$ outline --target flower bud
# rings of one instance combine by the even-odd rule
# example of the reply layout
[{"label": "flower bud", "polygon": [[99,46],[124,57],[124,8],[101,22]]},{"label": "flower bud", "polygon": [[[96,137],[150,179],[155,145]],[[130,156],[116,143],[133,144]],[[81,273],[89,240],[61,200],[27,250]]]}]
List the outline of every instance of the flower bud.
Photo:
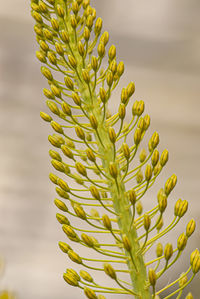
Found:
[{"label": "flower bud", "polygon": [[78,162],[76,162],[75,165],[76,169],[81,175],[86,176],[87,176],[86,168],[85,167],[82,163]]},{"label": "flower bud", "polygon": [[159,158],[159,151],[156,149],[155,149],[152,155],[151,162],[153,167],[155,167],[158,162]]},{"label": "flower bud", "polygon": [[116,47],[113,45],[112,45],[109,50],[108,52],[108,56],[110,60],[113,60],[116,56]]},{"label": "flower bud", "polygon": [[161,257],[163,254],[163,247],[161,243],[158,243],[156,247],[156,253],[157,257]]},{"label": "flower bud", "polygon": [[89,189],[92,195],[95,199],[100,200],[101,196],[100,198],[100,194],[98,190],[95,186],[91,185]]},{"label": "flower bud", "polygon": [[[156,228],[159,232],[163,226],[164,222],[163,224],[163,217],[159,218],[161,217],[159,215],[157,222],[158,222],[156,226]],[[159,223],[158,221],[159,219]]]},{"label": "flower bud", "polygon": [[178,216],[179,218],[183,217],[186,212],[187,212],[188,206],[188,202],[185,200],[181,201],[183,200],[180,199],[176,202],[174,212],[175,216]]},{"label": "flower bud", "polygon": [[100,17],[98,18],[97,19],[95,25],[94,31],[96,35],[99,35],[101,31],[102,27],[102,23],[103,23],[102,19]]},{"label": "flower bud", "polygon": [[87,158],[91,161],[94,162],[96,161],[96,157],[93,151],[91,150],[93,149],[87,148],[86,151]]},{"label": "flower bud", "polygon": [[49,150],[49,154],[51,158],[61,162],[62,160],[62,159],[59,153],[53,150]]},{"label": "flower bud", "polygon": [[57,180],[58,178],[55,174],[51,173],[49,175],[49,180],[50,178],[51,182],[57,185]]},{"label": "flower bud", "polygon": [[75,204],[74,207],[73,206],[75,212],[78,217],[84,220],[86,220],[87,219],[86,214],[82,206],[78,204]]},{"label": "flower bud", "polygon": [[151,223],[151,219],[149,215],[148,214],[144,214],[144,227],[146,231],[148,231],[150,227]]},{"label": "flower bud", "polygon": [[125,104],[122,103],[121,102],[118,110],[119,117],[122,121],[125,117],[126,113],[126,108]]},{"label": "flower bud", "polygon": [[65,216],[58,213],[57,212],[56,217],[57,219],[60,224],[63,224],[70,225],[70,223],[68,219],[67,220],[67,216],[66,218]]},{"label": "flower bud", "polygon": [[192,265],[195,258],[199,256],[200,256],[200,253],[198,249],[196,249],[191,253],[190,258],[190,264]]},{"label": "flower bud", "polygon": [[160,159],[160,163],[161,167],[164,167],[168,160],[169,156],[168,150],[165,149],[162,153]]},{"label": "flower bud", "polygon": [[68,199],[69,199],[69,197],[68,193],[64,191],[65,190],[58,188],[60,187],[56,187],[56,189],[55,189],[58,195],[63,198]]},{"label": "flower bud", "polygon": [[54,80],[53,79],[53,77],[51,71],[47,68],[43,66],[42,65],[41,70],[42,74],[50,81]]},{"label": "flower bud", "polygon": [[[72,4],[72,10],[75,15],[77,15],[77,14],[79,10],[79,6],[77,1],[73,1]],[[81,0],[81,2],[82,2],[82,1]]]},{"label": "flower bud", "polygon": [[141,140],[141,136],[142,138],[141,133],[142,133],[140,129],[138,128],[136,128],[134,135],[134,142],[136,146],[139,145],[139,144]]},{"label": "flower bud", "polygon": [[122,237],[123,244],[126,251],[127,250],[129,252],[130,252],[132,247],[131,244],[131,243],[126,234],[123,234]]},{"label": "flower bud", "polygon": [[177,241],[177,247],[179,251],[183,251],[186,246],[187,242],[187,235],[186,237],[185,233],[182,233],[179,237]]},{"label": "flower bud", "polygon": [[136,181],[139,185],[143,180],[143,174],[141,170],[140,169],[137,173],[136,177]]},{"label": "flower bud", "polygon": [[106,80],[108,87],[109,85],[109,89],[112,85],[113,81],[113,74],[109,69],[106,76]]},{"label": "flower bud", "polygon": [[101,41],[104,45],[105,46],[106,46],[109,40],[109,33],[106,31],[105,31],[100,38],[100,43]]},{"label": "flower bud", "polygon": [[150,124],[150,116],[149,115],[145,115],[143,119],[144,119],[144,129],[145,131],[149,128]]},{"label": "flower bud", "polygon": [[77,242],[78,242],[80,241],[78,236],[75,232],[71,227],[72,226],[68,225],[64,224],[62,227],[62,228],[64,232],[70,240]]},{"label": "flower bud", "polygon": [[85,27],[84,29],[83,36],[86,42],[90,39],[90,31],[88,27]]},{"label": "flower bud", "polygon": [[40,112],[40,115],[43,120],[47,122],[51,122],[52,121],[52,117],[47,114],[44,112]]},{"label": "flower bud", "polygon": [[57,33],[59,30],[59,25],[58,21],[54,18],[51,19],[51,23],[53,30],[55,30]]},{"label": "flower bud", "polygon": [[95,293],[94,290],[91,289],[87,287],[84,287],[84,292],[87,298],[92,299],[98,299],[98,298]]},{"label": "flower bud", "polygon": [[70,15],[70,19],[71,27],[74,29],[76,29],[77,25],[77,20],[75,15]]},{"label": "flower bud", "polygon": [[159,212],[160,210],[161,214],[164,212],[167,206],[167,198],[165,194],[163,194],[163,195],[159,197],[158,204]]},{"label": "flower bud", "polygon": [[109,167],[109,171],[111,176],[115,179],[117,178],[118,174],[118,172],[116,164],[114,162],[110,162]]},{"label": "flower bud", "polygon": [[200,255],[195,257],[191,266],[192,266],[192,270],[194,274],[198,273],[200,269]]},{"label": "flower bud", "polygon": [[116,142],[116,135],[115,131],[113,127],[109,127],[108,131],[110,140],[113,144]]},{"label": "flower bud", "polygon": [[61,146],[64,142],[64,140],[57,137],[58,136],[53,136],[49,135],[48,138],[49,142],[54,146],[58,148],[62,147]]},{"label": "flower bud", "polygon": [[132,189],[128,191],[128,196],[129,200],[133,206],[134,204],[135,206],[136,201],[136,197],[137,199],[136,194],[134,190],[135,189]]},{"label": "flower bud", "polygon": [[113,229],[112,228],[112,225],[109,217],[105,214],[102,216],[102,220],[103,224],[105,227],[106,228],[109,230]]},{"label": "flower bud", "polygon": [[56,65],[57,65],[57,60],[56,56],[52,51],[48,51],[47,56],[51,64]]},{"label": "flower bud", "polygon": [[144,121],[142,117],[141,116],[138,122],[137,126],[143,133],[144,127]]},{"label": "flower bud", "polygon": [[68,209],[64,202],[60,201],[62,200],[56,199],[55,198],[54,202],[57,207],[61,210],[65,212],[68,212]]},{"label": "flower bud", "polygon": [[43,22],[43,20],[41,16],[38,12],[34,11],[31,12],[33,18],[36,19],[34,20],[40,24],[44,23]]},{"label": "flower bud", "polygon": [[156,283],[157,277],[155,272],[154,269],[150,268],[149,269],[148,276],[150,284],[154,287]]},{"label": "flower bud", "polygon": [[145,178],[148,183],[151,179],[152,175],[152,168],[150,164],[147,164],[145,171]]},{"label": "flower bud", "polygon": [[52,91],[49,90],[45,88],[43,90],[44,95],[49,99],[54,99],[55,97],[55,96]]},{"label": "flower bud", "polygon": [[143,207],[140,201],[138,201],[136,205],[136,210],[138,215],[140,216],[141,215],[143,211]]},{"label": "flower bud", "polygon": [[154,132],[150,140],[149,150],[151,151],[152,150],[156,148],[159,142],[159,136],[157,132]]},{"label": "flower bud", "polygon": [[126,88],[123,88],[121,92],[121,102],[124,104],[126,104],[128,100],[129,96],[128,97],[128,92]]},{"label": "flower bud", "polygon": [[193,234],[194,230],[195,230],[196,224],[194,219],[191,219],[188,223],[186,229],[186,236],[189,237]]},{"label": "flower bud", "polygon": [[61,149],[65,156],[67,156],[69,158],[74,160],[74,156],[72,152],[66,145],[63,145],[62,144]]},{"label": "flower bud", "polygon": [[52,159],[51,162],[52,166],[57,170],[61,172],[65,172],[65,169],[63,163],[54,159]]},{"label": "flower bud", "polygon": [[59,116],[60,114],[60,112],[58,106],[52,101],[47,100],[46,103],[48,107],[51,111],[53,113]]},{"label": "flower bud", "polygon": [[87,85],[88,83],[89,85],[90,79],[89,71],[87,69],[83,69],[82,72],[83,79]]},{"label": "flower bud", "polygon": [[72,250],[69,250],[68,253],[69,258],[74,262],[78,264],[82,264],[82,260],[80,256]]},{"label": "flower bud", "polygon": [[76,69],[77,65],[77,61],[76,60],[72,55],[68,55],[68,58],[70,66],[74,69]]},{"label": "flower bud", "polygon": [[63,129],[61,125],[54,121],[51,121],[51,125],[54,130],[58,133],[63,134],[64,133]]},{"label": "flower bud", "polygon": [[57,4],[56,9],[57,13],[60,18],[64,18],[65,14],[63,7],[61,5]]},{"label": "flower bud", "polygon": [[67,77],[64,77],[65,84],[68,89],[73,90],[74,90],[74,84],[70,77],[66,76]]},{"label": "flower bud", "polygon": [[117,73],[120,78],[124,72],[124,64],[121,60],[121,63],[120,61],[117,67]]},{"label": "flower bud", "polygon": [[189,293],[188,294],[185,299],[194,299],[194,298],[191,292]]},{"label": "flower bud", "polygon": [[88,282],[91,282],[92,284],[93,280],[93,279],[89,273],[83,270],[79,270],[81,271],[79,272],[82,279],[83,279]]},{"label": "flower bud", "polygon": [[71,250],[71,247],[67,244],[63,242],[59,241],[61,242],[58,243],[60,248],[64,253],[68,253],[69,250]]},{"label": "flower bud", "polygon": [[82,239],[85,244],[89,247],[94,247],[94,243],[92,237],[91,237],[84,233],[82,233],[81,236]]},{"label": "flower bud", "polygon": [[180,275],[179,280],[179,286],[180,288],[184,286],[187,282],[188,278],[187,280],[187,276],[184,272]]},{"label": "flower bud", "polygon": [[166,244],[166,245],[164,249],[164,256],[167,262],[168,262],[168,260],[172,257],[173,253],[173,248],[171,243],[170,243]]},{"label": "flower bud", "polygon": [[77,183],[81,185],[83,185],[84,181],[83,180],[78,174],[74,173],[73,176],[76,182]]},{"label": "flower bud", "polygon": [[107,275],[113,279],[117,280],[115,279],[117,279],[116,273],[112,266],[110,264],[106,263],[104,265],[104,270]]},{"label": "flower bud", "polygon": [[[134,82],[130,82],[127,87],[128,96],[129,98],[134,94],[135,90],[135,86]],[[141,107],[140,108],[141,110]]]},{"label": "flower bud", "polygon": [[90,122],[91,126],[94,130],[96,130],[98,126],[98,122],[96,118],[93,114],[90,114],[89,117]]},{"label": "flower bud", "polygon": [[57,181],[57,183],[60,187],[62,189],[67,192],[70,192],[70,188],[67,183],[63,180],[59,178]]},{"label": "flower bud", "polygon": [[123,154],[127,161],[128,159],[129,161],[130,155],[130,150],[127,144],[125,142],[124,144],[123,142],[122,147]]},{"label": "flower bud", "polygon": [[147,154],[145,150],[146,149],[142,149],[139,156],[140,162],[141,163],[143,163],[145,161]]},{"label": "flower bud", "polygon": [[78,136],[81,140],[85,140],[85,134],[82,128],[78,126],[75,127],[75,131],[77,135],[77,138]]},{"label": "flower bud", "polygon": [[40,51],[36,51],[36,56],[40,62],[45,63],[47,62],[45,54]]},{"label": "flower bud", "polygon": [[62,57],[64,56],[64,51],[63,46],[59,43],[56,42],[55,45],[56,52]]},{"label": "flower bud", "polygon": [[67,31],[66,30],[62,30],[60,33],[61,39],[64,43],[68,44],[69,42],[69,35]]}]

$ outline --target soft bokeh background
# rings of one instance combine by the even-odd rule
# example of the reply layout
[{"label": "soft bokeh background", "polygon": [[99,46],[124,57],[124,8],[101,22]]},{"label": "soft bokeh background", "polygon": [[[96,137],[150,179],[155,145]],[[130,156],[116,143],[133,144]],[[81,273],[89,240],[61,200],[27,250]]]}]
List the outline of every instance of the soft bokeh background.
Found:
[{"label": "soft bokeh background", "polygon": [[[62,279],[62,273],[68,265],[68,259],[58,250],[57,241],[65,238],[55,219],[56,209],[53,204],[54,190],[48,179],[48,174],[51,169],[48,156],[49,145],[47,138],[51,128],[40,120],[39,111],[45,109],[42,89],[46,84],[40,73],[40,65],[35,58],[36,44],[34,40],[33,25],[29,7],[29,1],[17,0],[2,1],[0,9],[0,176],[0,255],[5,258],[6,270],[0,284],[1,288],[5,287],[16,291],[19,299],[47,299],[82,298],[81,293],[74,288],[68,287]],[[172,201],[180,197],[190,201],[189,211],[182,223],[166,240],[174,240],[185,228],[186,223],[192,215],[197,220],[197,232],[188,245],[187,255],[192,249],[200,245],[199,205],[200,183],[200,119],[199,115],[200,105],[200,37],[199,33],[200,23],[200,0],[108,0],[96,0],[91,3],[96,6],[98,15],[104,19],[104,28],[110,31],[111,42],[116,43],[119,59],[125,61],[126,69],[122,85],[133,79],[136,84],[136,98],[145,100],[146,110],[151,116],[152,120],[151,132],[157,128],[161,137],[161,149],[167,147],[170,152],[170,160],[163,176],[154,192],[161,187],[168,176],[175,172],[180,180],[172,196]],[[176,273],[182,273],[190,261],[184,254],[184,258],[164,280],[165,283],[172,281]],[[191,285],[195,299],[199,299],[199,275]]]}]

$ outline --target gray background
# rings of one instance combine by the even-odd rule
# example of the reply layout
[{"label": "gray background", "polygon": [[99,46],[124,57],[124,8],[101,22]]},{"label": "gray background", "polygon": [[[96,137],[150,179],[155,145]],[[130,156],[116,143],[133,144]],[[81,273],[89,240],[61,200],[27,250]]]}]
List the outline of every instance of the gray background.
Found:
[{"label": "gray background", "polygon": [[[83,298],[77,289],[67,286],[62,279],[62,273],[69,264],[68,260],[57,247],[57,241],[65,238],[55,219],[56,209],[53,204],[54,190],[48,179],[48,174],[51,169],[48,156],[49,145],[47,138],[51,128],[40,120],[39,111],[45,109],[42,89],[46,83],[40,74],[40,66],[35,57],[36,44],[34,40],[33,25],[29,10],[29,1],[17,0],[2,1],[0,9],[0,169],[0,254],[5,259],[6,269],[0,283],[0,287],[14,290],[20,299],[46,299]],[[119,59],[124,61],[127,69],[120,86],[126,85],[132,79],[136,85],[136,98],[145,100],[146,110],[152,117],[151,132],[157,129],[161,137],[161,149],[167,147],[170,152],[170,160],[166,169],[154,192],[159,189],[168,176],[175,172],[180,180],[172,197],[173,201],[180,197],[190,201],[189,212],[176,232],[172,232],[170,239],[174,240],[185,228],[186,222],[193,216],[197,222],[197,231],[188,244],[187,255],[194,248],[200,245],[199,205],[200,157],[200,119],[199,114],[200,104],[199,100],[200,88],[200,31],[200,0],[108,0],[98,0],[92,2],[97,9],[97,14],[104,19],[104,28],[110,32],[112,43],[116,44]],[[163,282],[170,282],[171,278],[175,278],[175,272],[182,273],[189,263],[185,256]],[[195,299],[199,298],[199,275],[191,286]]]}]

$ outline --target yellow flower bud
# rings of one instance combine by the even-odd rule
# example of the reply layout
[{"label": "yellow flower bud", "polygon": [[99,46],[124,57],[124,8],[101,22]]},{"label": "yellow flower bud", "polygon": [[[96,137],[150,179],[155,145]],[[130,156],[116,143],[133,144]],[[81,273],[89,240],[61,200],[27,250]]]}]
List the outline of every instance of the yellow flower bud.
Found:
[{"label": "yellow flower bud", "polygon": [[161,257],[163,254],[163,245],[160,243],[158,243],[156,247],[156,253],[157,257]]},{"label": "yellow flower bud", "polygon": [[109,171],[111,176],[115,179],[117,178],[118,174],[118,172],[116,164],[114,162],[110,162],[109,167]]},{"label": "yellow flower bud", "polygon": [[77,135],[77,138],[78,136],[81,140],[85,140],[85,134],[82,128],[78,126],[75,127],[75,131]]},{"label": "yellow flower bud", "polygon": [[97,161],[96,160],[96,157],[93,151],[91,150],[93,149],[87,148],[86,150],[86,154],[89,160],[93,162]]},{"label": "yellow flower bud", "polygon": [[159,221],[159,223],[157,219],[158,225],[157,223],[156,227],[159,232],[163,226],[164,222],[163,224],[163,218],[162,216],[160,220],[159,218],[161,217],[158,217]]},{"label": "yellow flower bud", "polygon": [[93,290],[87,287],[84,287],[84,292],[87,298],[92,299],[98,299],[98,298]]},{"label": "yellow flower bud", "polygon": [[[75,15],[78,13],[79,9],[79,5],[77,1],[73,1],[72,4],[72,10]],[[81,0],[81,2],[82,2],[82,1]]]},{"label": "yellow flower bud", "polygon": [[56,9],[57,13],[60,18],[64,18],[65,14],[65,12],[62,6],[58,4],[57,3]]},{"label": "yellow flower bud", "polygon": [[132,247],[131,244],[131,243],[126,234],[123,234],[122,237],[123,244],[126,251],[127,250],[129,252],[130,252]]},{"label": "yellow flower bud", "polygon": [[61,125],[54,121],[51,121],[51,125],[54,130],[58,133],[63,134],[64,133],[63,129]]},{"label": "yellow flower bud", "polygon": [[82,233],[81,236],[82,239],[85,244],[89,247],[94,247],[94,243],[92,238],[86,234],[84,233]]},{"label": "yellow flower bud", "polygon": [[144,214],[144,227],[146,231],[148,231],[150,227],[151,223],[151,219],[149,215],[148,214]]},{"label": "yellow flower bud", "polygon": [[123,88],[121,92],[121,102],[124,104],[126,104],[128,100],[129,96],[128,97],[128,92],[126,88]]},{"label": "yellow flower bud", "polygon": [[68,199],[69,199],[69,197],[68,193],[64,191],[65,190],[58,188],[60,187],[56,187],[56,189],[55,189],[58,195],[63,198]]},{"label": "yellow flower bud", "polygon": [[61,149],[65,156],[67,156],[69,158],[74,160],[74,156],[72,152],[66,145],[63,145],[62,144]]},{"label": "yellow flower bud", "polygon": [[77,20],[75,15],[70,15],[70,19],[71,27],[74,29],[76,29],[77,25]]},{"label": "yellow flower bud", "polygon": [[191,219],[188,223],[186,229],[186,236],[189,237],[193,234],[194,230],[195,230],[196,224],[194,219]]},{"label": "yellow flower bud", "polygon": [[57,207],[61,210],[65,212],[68,212],[68,209],[64,202],[60,201],[62,200],[56,199],[55,198],[54,202]]},{"label": "yellow flower bud", "polygon": [[80,240],[78,236],[75,232],[71,227],[72,226],[64,224],[62,227],[62,228],[64,232],[68,237],[70,240],[77,242],[81,241]]},{"label": "yellow flower bud", "polygon": [[124,64],[121,60],[121,63],[120,61],[117,67],[117,73],[120,78],[124,72]]},{"label": "yellow flower bud", "polygon": [[187,242],[187,235],[186,237],[185,233],[182,233],[179,237],[177,241],[177,247],[179,251],[183,251],[186,246]]},{"label": "yellow flower bud", "polygon": [[93,55],[91,61],[91,65],[92,69],[96,72],[98,69],[98,61],[96,57],[94,56]]},{"label": "yellow flower bud", "polygon": [[191,266],[192,266],[192,270],[194,274],[197,274],[200,270],[200,254],[199,256],[195,256],[195,257]]},{"label": "yellow flower bud", "polygon": [[74,262],[78,264],[82,264],[82,260],[80,256],[72,250],[69,250],[68,253],[69,258]]},{"label": "yellow flower bud", "polygon": [[164,194],[163,194],[159,196],[158,203],[158,207],[160,212],[163,213],[165,210],[167,206],[167,196]]},{"label": "yellow flower bud", "polygon": [[63,242],[60,241],[59,244],[60,249],[65,253],[68,253],[69,250],[71,250],[71,247],[67,244]]},{"label": "yellow flower bud", "polygon": [[47,62],[45,54],[40,51],[36,51],[36,56],[40,62],[45,63]]},{"label": "yellow flower bud", "polygon": [[165,149],[162,153],[160,159],[160,163],[161,167],[164,167],[168,160],[169,154],[167,150]]},{"label": "yellow flower bud", "polygon": [[75,287],[79,285],[77,279],[72,275],[70,275],[66,273],[64,273],[63,276],[64,280],[70,285],[72,286],[76,286]]},{"label": "yellow flower bud", "polygon": [[192,265],[195,258],[199,256],[200,256],[200,253],[198,249],[196,249],[191,253],[190,258],[190,264]]},{"label": "yellow flower bud", "polygon": [[97,210],[95,209],[91,209],[90,213],[92,217],[96,218],[100,218],[100,216]]},{"label": "yellow flower bud", "polygon": [[50,173],[49,175],[49,179],[52,180],[50,181],[57,185],[57,181],[58,177],[54,174]]},{"label": "yellow flower bud", "polygon": [[133,204],[131,205],[135,205],[136,201],[136,197],[137,199],[136,194],[134,190],[135,189],[132,189],[128,191],[128,195],[129,201]]},{"label": "yellow flower bud", "polygon": [[134,142],[136,146],[138,146],[141,140],[141,136],[142,138],[141,134],[142,134],[141,130],[142,129],[136,128],[134,135]]},{"label": "yellow flower bud", "polygon": [[50,81],[54,80],[53,79],[53,77],[51,71],[47,68],[43,66],[42,65],[41,70],[42,74]]},{"label": "yellow flower bud", "polygon": [[109,69],[106,76],[106,81],[108,86],[111,87],[113,82],[113,74]]},{"label": "yellow flower bud", "polygon": [[62,30],[60,33],[61,38],[64,43],[68,44],[69,42],[69,35],[67,31],[66,30]]},{"label": "yellow flower bud", "polygon": [[150,164],[147,164],[145,171],[145,178],[148,183],[151,179],[152,175],[152,168]]},{"label": "yellow flower bud", "polygon": [[152,155],[151,162],[153,167],[155,167],[158,162],[159,158],[159,151],[156,149],[155,149]]},{"label": "yellow flower bud", "polygon": [[57,183],[60,187],[61,188],[65,191],[68,192],[70,192],[70,189],[67,183],[63,180],[59,178],[57,181]]},{"label": "yellow flower bud", "polygon": [[145,161],[147,154],[145,150],[146,149],[142,149],[139,156],[140,162],[143,163]]},{"label": "yellow flower bud", "polygon": [[105,103],[107,99],[107,95],[105,89],[102,87],[100,87],[99,93],[101,101],[104,103]]},{"label": "yellow flower bud", "polygon": [[[130,82],[127,87],[128,96],[129,98],[134,94],[135,90],[135,86],[134,82]],[[141,107],[140,108],[141,110]]]},{"label": "yellow flower bud", "polygon": [[95,199],[100,200],[100,194],[98,190],[95,186],[91,185],[89,189],[92,195]]},{"label": "yellow flower bud", "polygon": [[89,29],[91,31],[93,24],[93,17],[90,15],[89,15],[86,20],[86,25]]},{"label": "yellow flower bud", "polygon": [[113,229],[112,228],[112,225],[109,217],[107,216],[109,215],[104,214],[102,217],[103,224],[105,227],[106,228],[109,230]]},{"label": "yellow flower bud", "polygon": [[150,124],[150,116],[149,115],[145,115],[143,119],[144,119],[144,129],[145,131],[149,128]]},{"label": "yellow flower bud", "polygon": [[144,121],[142,117],[141,116],[138,122],[137,126],[143,133],[144,127]]},{"label": "yellow flower bud", "polygon": [[104,43],[100,42],[97,48],[97,51],[100,58],[103,58],[105,55],[105,47]]},{"label": "yellow flower bud", "polygon": [[172,257],[173,253],[173,248],[171,243],[170,243],[166,244],[166,245],[164,249],[164,256],[167,262],[168,262],[168,260]]},{"label": "yellow flower bud", "polygon": [[83,270],[79,270],[81,271],[79,272],[81,277],[82,278],[86,281],[91,282],[93,282],[93,279],[89,273]]},{"label": "yellow flower bud", "polygon": [[51,162],[52,166],[57,170],[61,172],[65,172],[65,170],[64,166],[61,162],[54,159],[52,159]]},{"label": "yellow flower bud", "polygon": [[100,17],[98,18],[97,19],[95,25],[94,31],[96,35],[99,35],[101,31],[102,27],[102,23],[103,23],[102,19]]},{"label": "yellow flower bud", "polygon": [[31,3],[31,8],[36,11],[39,12],[40,12],[39,5],[38,5],[35,3]]},{"label": "yellow flower bud", "polygon": [[178,216],[179,218],[183,217],[186,212],[187,212],[188,206],[188,202],[185,200],[181,201],[183,200],[180,199],[176,202],[174,212],[175,216]]},{"label": "yellow flower bud", "polygon": [[154,132],[150,140],[149,148],[149,152],[150,151],[154,150],[157,146],[159,142],[159,136],[157,132]]},{"label": "yellow flower bud", "polygon": [[70,223],[68,219],[67,220],[67,216],[66,218],[65,216],[58,213],[57,212],[56,217],[57,219],[60,224],[63,224],[70,225]]},{"label": "yellow flower bud", "polygon": [[33,19],[34,17],[35,21],[41,24],[43,23],[43,20],[41,16],[38,12],[34,11],[31,12]]},{"label": "yellow flower bud", "polygon": [[56,52],[62,57],[64,56],[64,51],[63,46],[59,43],[56,42],[55,45]]},{"label": "yellow flower bud", "polygon": [[86,42],[87,41],[88,41],[90,37],[90,31],[88,27],[85,27],[84,29],[83,36]]},{"label": "yellow flower bud", "polygon": [[54,18],[52,18],[51,21],[52,28],[57,32],[59,31],[59,25],[58,21]]},{"label": "yellow flower bud", "polygon": [[156,274],[154,270],[155,269],[149,268],[148,276],[150,284],[153,286],[155,286],[157,278]]},{"label": "yellow flower bud", "polygon": [[117,280],[115,279],[117,279],[116,273],[112,266],[110,264],[106,263],[104,265],[104,270],[107,275],[113,279]]},{"label": "yellow flower bud", "polygon": [[68,55],[68,58],[70,66],[74,69],[76,69],[77,65],[77,61],[76,60],[72,55]]},{"label": "yellow flower bud", "polygon": [[77,272],[73,269],[71,268],[67,268],[66,271],[66,273],[70,275],[75,277],[77,281],[80,281],[80,277]]},{"label": "yellow flower bud", "polygon": [[57,160],[61,162],[62,160],[62,159],[59,153],[53,150],[49,150],[49,154],[51,158]]},{"label": "yellow flower bud", "polygon": [[49,142],[54,146],[58,148],[62,147],[60,146],[64,143],[64,139],[63,141],[56,136],[53,136],[49,135],[48,138]]},{"label": "yellow flower bud", "polygon": [[[55,96],[52,91],[49,90],[45,88],[43,90],[44,95],[49,99],[54,99],[55,97]],[[54,113],[53,110],[52,112]],[[52,103],[54,103],[53,101]]]},{"label": "yellow flower bud", "polygon": [[94,130],[96,130],[98,126],[98,122],[96,118],[93,114],[90,114],[89,117],[90,122],[91,126]]},{"label": "yellow flower bud", "polygon": [[110,60],[113,60],[116,56],[116,49],[115,45],[112,45],[109,50],[108,52],[108,56]]},{"label": "yellow flower bud", "polygon": [[89,84],[90,80],[90,75],[88,70],[87,69],[83,69],[82,72],[83,80],[87,83],[85,84]]},{"label": "yellow flower bud", "polygon": [[121,102],[118,110],[119,118],[123,120],[125,118],[126,112],[126,108],[125,104],[122,103]]},{"label": "yellow flower bud", "polygon": [[179,287],[182,287],[186,284],[188,279],[187,280],[187,276],[184,272],[180,275],[179,280]]},{"label": "yellow flower bud", "polygon": [[44,112],[40,112],[40,115],[43,120],[47,122],[51,122],[52,121],[52,117]]},{"label": "yellow flower bud", "polygon": [[47,56],[51,64],[56,65],[57,65],[57,60],[56,56],[52,51],[48,51]]},{"label": "yellow flower bud", "polygon": [[185,299],[194,299],[192,293],[191,292],[189,293],[188,294]]},{"label": "yellow flower bud", "polygon": [[43,52],[48,52],[49,51],[49,47],[47,43],[45,41],[41,40],[39,42],[41,50],[45,51]]},{"label": "yellow flower bud", "polygon": [[76,169],[81,175],[86,176],[87,176],[86,168],[85,167],[82,163],[78,162],[76,162],[75,165]]},{"label": "yellow flower bud", "polygon": [[110,140],[113,144],[116,142],[116,135],[115,131],[113,127],[109,127],[108,131]]},{"label": "yellow flower bud", "polygon": [[43,31],[43,32],[45,39],[50,40],[48,41],[53,41],[53,35],[48,29],[44,28]]},{"label": "yellow flower bud", "polygon": [[143,207],[140,201],[138,201],[136,205],[136,210],[138,215],[140,216],[141,215],[143,211]]},{"label": "yellow flower bud", "polygon": [[106,46],[109,40],[109,33],[106,31],[105,31],[100,38],[100,42],[101,42]]},{"label": "yellow flower bud", "polygon": [[117,70],[117,64],[116,60],[114,60],[110,63],[110,67],[109,65],[111,71],[113,74],[114,76],[116,74]]},{"label": "yellow flower bud", "polygon": [[130,150],[127,144],[125,142],[124,144],[123,142],[122,147],[123,154],[127,161],[128,159],[129,161],[130,155]]},{"label": "yellow flower bud", "polygon": [[83,207],[77,204],[75,204],[74,207],[73,206],[75,212],[78,217],[84,220],[86,220],[87,219],[86,214],[83,208],[81,208]]}]

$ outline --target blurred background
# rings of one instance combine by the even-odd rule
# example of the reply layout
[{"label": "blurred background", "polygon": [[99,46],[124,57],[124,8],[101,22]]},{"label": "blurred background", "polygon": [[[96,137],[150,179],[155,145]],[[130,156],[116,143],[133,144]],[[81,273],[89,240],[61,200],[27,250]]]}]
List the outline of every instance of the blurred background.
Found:
[{"label": "blurred background", "polygon": [[[40,120],[39,110],[47,111],[41,89],[47,85],[40,72],[40,64],[35,57],[36,44],[33,29],[34,22],[30,15],[29,1],[19,0],[8,0],[1,3],[0,13],[0,173],[0,255],[5,259],[6,269],[0,283],[0,288],[7,288],[15,291],[19,299],[47,299],[82,298],[82,294],[74,288],[68,286],[62,279],[62,274],[69,265],[68,259],[59,250],[57,242],[64,239],[63,233],[55,218],[56,210],[53,203],[55,194],[53,186],[49,182],[48,175],[51,170],[48,153],[50,147],[47,138],[51,131],[50,126]],[[131,79],[136,85],[136,98],[144,100],[146,104],[146,110],[152,117],[151,133],[155,130],[159,131],[161,142],[160,149],[167,148],[170,153],[170,159],[161,180],[156,184],[155,193],[173,172],[178,176],[178,184],[172,196],[173,203],[180,197],[189,201],[189,211],[176,231],[171,233],[170,240],[175,240],[178,234],[184,232],[186,223],[193,216],[197,223],[197,232],[190,240],[184,257],[171,273],[163,279],[163,283],[170,282],[176,273],[182,273],[188,266],[190,260],[188,256],[192,249],[200,246],[200,206],[199,202],[200,186],[200,116],[200,37],[199,33],[200,23],[200,0],[108,0],[90,1],[97,8],[97,15],[104,19],[104,29],[109,31],[112,43],[117,46],[118,60],[123,60],[127,69],[120,86],[125,86]],[[195,299],[199,298],[199,275],[190,286]]]}]

